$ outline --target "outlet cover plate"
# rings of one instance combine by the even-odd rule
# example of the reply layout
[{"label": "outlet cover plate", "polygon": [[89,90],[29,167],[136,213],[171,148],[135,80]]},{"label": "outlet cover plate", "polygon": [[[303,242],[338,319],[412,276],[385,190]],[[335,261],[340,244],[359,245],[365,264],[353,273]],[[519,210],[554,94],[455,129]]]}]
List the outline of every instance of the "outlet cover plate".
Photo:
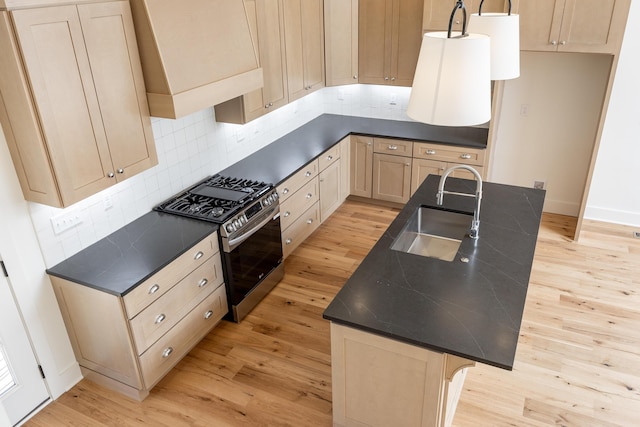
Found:
[{"label": "outlet cover plate", "polygon": [[51,221],[54,232],[57,235],[62,233],[67,230],[76,226],[83,221],[80,213],[76,211],[66,212],[51,218]]}]

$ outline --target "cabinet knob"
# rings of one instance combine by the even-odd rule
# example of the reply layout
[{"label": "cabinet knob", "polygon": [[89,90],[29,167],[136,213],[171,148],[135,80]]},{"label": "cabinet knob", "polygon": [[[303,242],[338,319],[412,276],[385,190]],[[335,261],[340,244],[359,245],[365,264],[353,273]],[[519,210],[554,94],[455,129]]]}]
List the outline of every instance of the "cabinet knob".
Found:
[{"label": "cabinet knob", "polygon": [[306,197],[305,195],[306,199],[308,199],[312,198],[313,194],[311,193],[307,193]]},{"label": "cabinet knob", "polygon": [[173,347],[168,347],[162,352],[162,356],[163,358],[167,358],[172,354],[174,350]]},{"label": "cabinet knob", "polygon": [[156,324],[160,324],[161,323],[166,319],[166,315],[165,314],[161,314],[157,316],[154,323]]},{"label": "cabinet knob", "polygon": [[155,284],[149,289],[148,294],[151,295],[157,292],[160,288],[161,287],[157,284]]},{"label": "cabinet knob", "polygon": [[208,283],[208,279],[204,278],[199,282],[198,287],[201,288],[207,285]]},{"label": "cabinet knob", "polygon": [[333,158],[333,156],[332,155],[328,155],[327,158],[327,160],[331,161]]},{"label": "cabinet knob", "polygon": [[291,215],[290,211],[286,211],[283,216],[285,217],[285,218],[290,216]]},{"label": "cabinet knob", "polygon": [[389,80],[389,77],[384,77],[384,80],[387,81]]},{"label": "cabinet knob", "polygon": [[199,251],[195,254],[194,259],[195,260],[197,260],[203,257],[204,255],[205,254],[201,251]]},{"label": "cabinet knob", "polygon": [[392,76],[391,81],[395,81],[396,79],[397,78],[393,77]]},{"label": "cabinet knob", "polygon": [[265,104],[264,108],[267,109],[269,108],[269,104]]},{"label": "cabinet knob", "polygon": [[459,156],[461,157],[459,158],[464,159],[471,159],[471,154],[466,153]]},{"label": "cabinet knob", "polygon": [[113,172],[109,172],[107,176],[110,178],[116,177],[115,176],[115,174]]},{"label": "cabinet knob", "polygon": [[398,146],[396,145],[390,145],[387,148],[388,150],[392,150],[393,151],[398,149]]},{"label": "cabinet knob", "polygon": [[213,313],[213,312],[214,311],[210,310],[208,311],[204,314],[204,318],[208,320],[209,319],[212,317]]},{"label": "cabinet knob", "polygon": [[305,174],[305,177],[309,177],[311,176],[311,172],[309,171],[308,170]]},{"label": "cabinet knob", "polygon": [[313,223],[313,219],[311,218],[310,217],[307,221],[307,224],[311,224]]},{"label": "cabinet knob", "polygon": [[557,45],[557,41],[556,40],[552,40],[551,43],[551,45],[555,46]]},{"label": "cabinet knob", "polygon": [[426,151],[426,154],[429,155],[434,155],[437,153],[435,152],[437,151],[430,149]]},{"label": "cabinet knob", "polygon": [[288,188],[284,188],[282,192],[283,194],[287,194],[290,190]]},{"label": "cabinet knob", "polygon": [[367,146],[371,146],[372,144],[373,143],[369,142],[368,141]]},{"label": "cabinet knob", "polygon": [[409,163],[405,163],[405,167],[409,167],[411,165]]},{"label": "cabinet knob", "polygon": [[353,75],[353,79],[356,80],[358,79],[358,75],[356,74],[357,75]]},{"label": "cabinet knob", "polygon": [[289,237],[287,240],[286,238],[285,244],[288,245],[292,243],[292,241]]},{"label": "cabinet knob", "polygon": [[559,44],[563,46],[566,45],[567,42],[563,40],[564,41],[559,42],[561,43]]},{"label": "cabinet knob", "polygon": [[269,107],[272,107],[273,106],[273,102],[269,102]]},{"label": "cabinet knob", "polygon": [[120,168],[117,170],[118,175],[119,174],[123,174],[124,173],[124,169]]}]

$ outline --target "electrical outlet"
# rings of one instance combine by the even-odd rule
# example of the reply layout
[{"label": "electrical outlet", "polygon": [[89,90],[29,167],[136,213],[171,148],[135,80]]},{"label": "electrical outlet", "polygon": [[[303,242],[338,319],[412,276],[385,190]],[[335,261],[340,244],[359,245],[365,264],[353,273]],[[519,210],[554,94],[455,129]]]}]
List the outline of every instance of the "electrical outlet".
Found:
[{"label": "electrical outlet", "polygon": [[545,181],[540,180],[536,180],[535,182],[534,180],[533,188],[536,189],[544,189],[546,188],[546,184]]},{"label": "electrical outlet", "polygon": [[66,212],[51,218],[51,221],[54,232],[56,235],[61,233],[69,229],[74,227],[83,222],[80,212]]},{"label": "electrical outlet", "polygon": [[245,138],[245,136],[244,129],[240,128],[239,127],[236,131],[236,138],[238,143],[243,141]]},{"label": "electrical outlet", "polygon": [[345,94],[344,89],[338,89],[337,94],[337,99],[340,100],[344,100],[345,98]]},{"label": "electrical outlet", "polygon": [[110,195],[106,195],[104,196],[103,197],[103,206],[105,211],[113,207],[113,202]]},{"label": "electrical outlet", "polygon": [[521,104],[520,113],[520,115],[524,117],[528,117],[529,113],[530,105],[528,104]]},{"label": "electrical outlet", "polygon": [[390,95],[389,104],[392,105],[397,105],[397,97],[396,93],[391,93]]}]

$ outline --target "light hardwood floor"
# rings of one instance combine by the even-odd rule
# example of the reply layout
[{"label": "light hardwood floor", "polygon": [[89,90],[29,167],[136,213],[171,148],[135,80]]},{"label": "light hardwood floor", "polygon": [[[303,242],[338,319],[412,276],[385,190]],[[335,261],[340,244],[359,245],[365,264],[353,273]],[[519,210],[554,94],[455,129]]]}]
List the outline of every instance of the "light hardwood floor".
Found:
[{"label": "light hardwood floor", "polygon": [[[239,324],[224,322],[210,333],[192,352],[153,389],[150,396],[140,404],[84,380],[33,417],[26,426],[331,426],[331,394],[329,325],[321,313],[398,212],[395,209],[348,201],[286,260],[286,278]],[[632,228],[585,221],[580,242],[571,242],[575,219],[545,214],[540,232],[514,370],[510,372],[480,364],[470,369],[454,421],[454,426],[640,426],[640,240],[632,238]]]}]

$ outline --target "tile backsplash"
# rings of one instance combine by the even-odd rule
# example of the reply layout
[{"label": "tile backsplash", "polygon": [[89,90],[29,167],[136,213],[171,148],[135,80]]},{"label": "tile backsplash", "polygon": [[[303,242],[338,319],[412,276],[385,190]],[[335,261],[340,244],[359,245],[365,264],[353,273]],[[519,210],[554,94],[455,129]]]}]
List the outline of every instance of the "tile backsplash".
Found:
[{"label": "tile backsplash", "polygon": [[[152,124],[159,162],[157,166],[67,208],[60,209],[29,202],[30,215],[39,240],[46,266],[51,267],[108,235],[151,210],[154,206],[196,182],[225,168],[260,149],[318,116],[325,113],[398,120],[410,120],[405,114],[411,88],[368,85],[352,85],[325,88],[270,113],[245,125],[238,125],[215,122],[214,109],[210,108],[177,120],[152,118]],[[79,215],[81,222],[76,226],[58,234],[54,233],[51,219],[62,214]]]}]

